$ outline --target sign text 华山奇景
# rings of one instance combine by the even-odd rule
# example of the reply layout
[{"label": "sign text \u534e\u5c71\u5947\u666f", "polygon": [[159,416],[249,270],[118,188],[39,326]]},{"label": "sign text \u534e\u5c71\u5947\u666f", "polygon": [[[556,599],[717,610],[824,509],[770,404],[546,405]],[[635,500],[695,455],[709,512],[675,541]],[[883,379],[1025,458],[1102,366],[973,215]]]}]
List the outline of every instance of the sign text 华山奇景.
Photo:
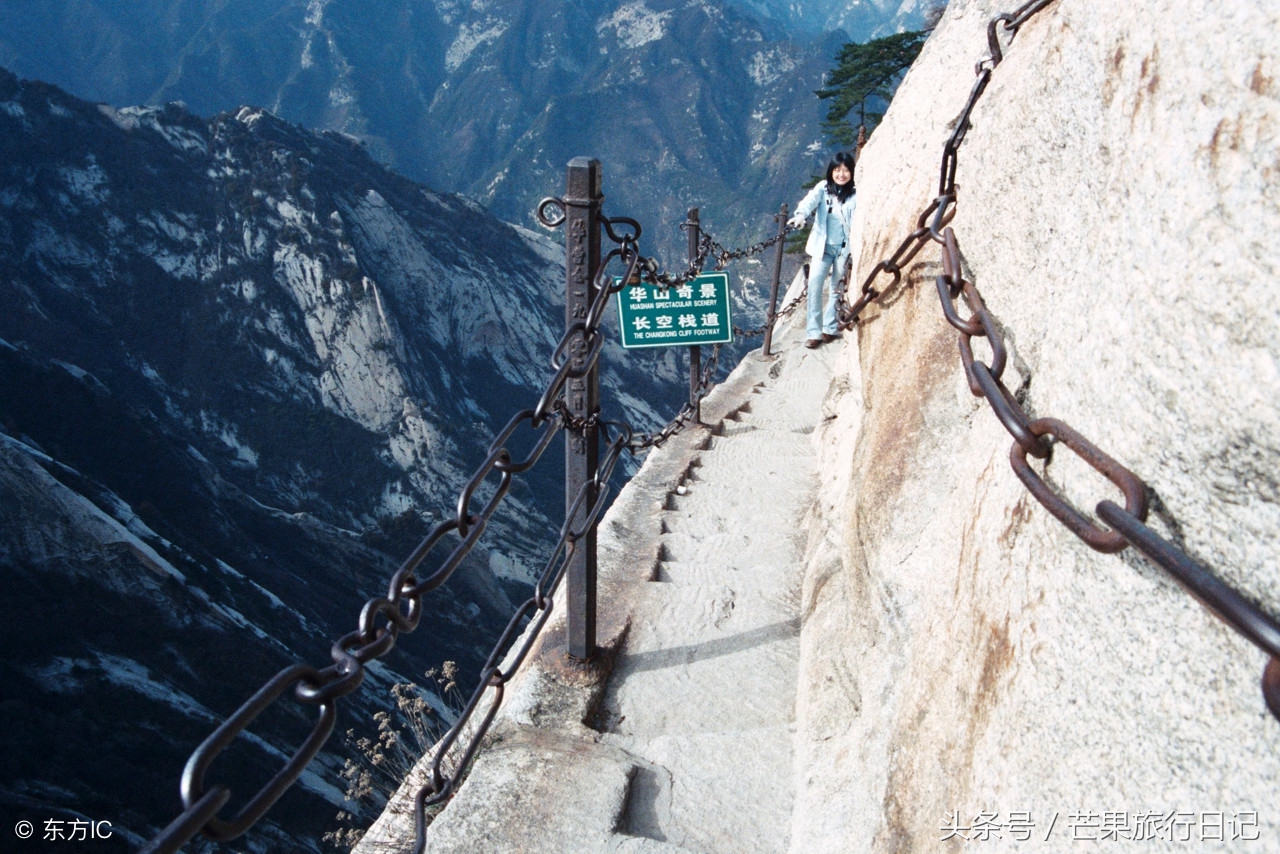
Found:
[{"label": "sign text \u534e\u5c71\u5947\u666f", "polygon": [[718,271],[703,274],[680,286],[665,289],[657,285],[638,283],[624,286],[617,294],[623,348],[630,348],[727,343],[732,341],[733,332],[728,291],[728,273]]}]

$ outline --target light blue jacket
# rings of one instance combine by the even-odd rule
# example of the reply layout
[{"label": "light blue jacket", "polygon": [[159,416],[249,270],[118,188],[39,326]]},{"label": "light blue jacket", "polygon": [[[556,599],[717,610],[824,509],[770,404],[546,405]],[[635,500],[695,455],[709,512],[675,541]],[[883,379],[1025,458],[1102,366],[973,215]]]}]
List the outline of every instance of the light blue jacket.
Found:
[{"label": "light blue jacket", "polygon": [[[823,179],[815,185],[797,206],[793,220],[803,222],[823,204],[828,203],[830,212],[838,216],[844,227],[846,243],[851,232],[852,219],[856,205],[856,192],[842,203],[834,194],[828,195],[826,191],[827,182]],[[821,215],[817,216],[805,247],[805,252],[815,259],[821,259],[827,244],[827,217],[825,209]]]}]

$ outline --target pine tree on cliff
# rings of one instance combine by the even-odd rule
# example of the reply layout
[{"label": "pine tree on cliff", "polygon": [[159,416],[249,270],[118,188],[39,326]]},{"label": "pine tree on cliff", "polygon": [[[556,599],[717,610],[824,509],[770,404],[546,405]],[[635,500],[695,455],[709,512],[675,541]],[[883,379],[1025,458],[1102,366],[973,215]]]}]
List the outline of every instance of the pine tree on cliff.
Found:
[{"label": "pine tree on cliff", "polygon": [[829,72],[826,86],[816,91],[818,98],[831,101],[823,127],[824,132],[837,147],[850,148],[856,143],[858,127],[865,126],[868,133],[878,124],[901,78],[919,54],[929,32],[922,30],[901,33],[860,44],[856,43],[844,44],[836,58],[836,66]]}]

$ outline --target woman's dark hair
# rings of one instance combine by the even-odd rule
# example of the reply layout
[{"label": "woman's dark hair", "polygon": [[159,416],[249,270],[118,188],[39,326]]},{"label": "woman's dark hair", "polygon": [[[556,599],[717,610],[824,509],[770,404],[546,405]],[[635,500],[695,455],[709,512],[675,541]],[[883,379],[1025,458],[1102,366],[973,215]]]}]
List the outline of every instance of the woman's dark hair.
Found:
[{"label": "woman's dark hair", "polygon": [[[855,162],[855,157],[851,152],[841,151],[835,154],[829,163],[826,172],[826,184],[828,192],[835,194],[842,202],[848,199],[855,191],[853,177]],[[843,165],[848,168],[851,177],[849,183],[844,185],[839,185],[834,182],[833,177],[834,171],[838,165]]]}]

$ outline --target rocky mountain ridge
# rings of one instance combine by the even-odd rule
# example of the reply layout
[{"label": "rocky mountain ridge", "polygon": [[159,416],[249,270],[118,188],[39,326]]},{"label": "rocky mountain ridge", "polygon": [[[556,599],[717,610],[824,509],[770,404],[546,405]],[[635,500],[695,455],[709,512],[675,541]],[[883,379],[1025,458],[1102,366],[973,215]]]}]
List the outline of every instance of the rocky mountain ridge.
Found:
[{"label": "rocky mountain ridge", "polygon": [[[531,226],[531,210],[571,157],[586,153],[608,163],[610,210],[654,225],[651,236],[670,258],[682,254],[677,225],[690,205],[716,211],[714,230],[725,244],[756,241],[769,218],[827,158],[819,130],[822,108],[813,94],[845,38],[863,39],[885,27],[918,26],[925,10],[915,4],[865,0],[813,4],[672,0],[461,2],[454,0],[340,0],[152,0],[121,9],[74,0],[0,7],[0,63],[27,77],[50,80],[91,98],[117,104],[184,102],[197,113],[212,114],[251,104],[303,125],[347,133],[365,142],[380,160],[431,187],[470,194],[506,220]],[[847,34],[829,29],[836,23],[853,27]]]}]

